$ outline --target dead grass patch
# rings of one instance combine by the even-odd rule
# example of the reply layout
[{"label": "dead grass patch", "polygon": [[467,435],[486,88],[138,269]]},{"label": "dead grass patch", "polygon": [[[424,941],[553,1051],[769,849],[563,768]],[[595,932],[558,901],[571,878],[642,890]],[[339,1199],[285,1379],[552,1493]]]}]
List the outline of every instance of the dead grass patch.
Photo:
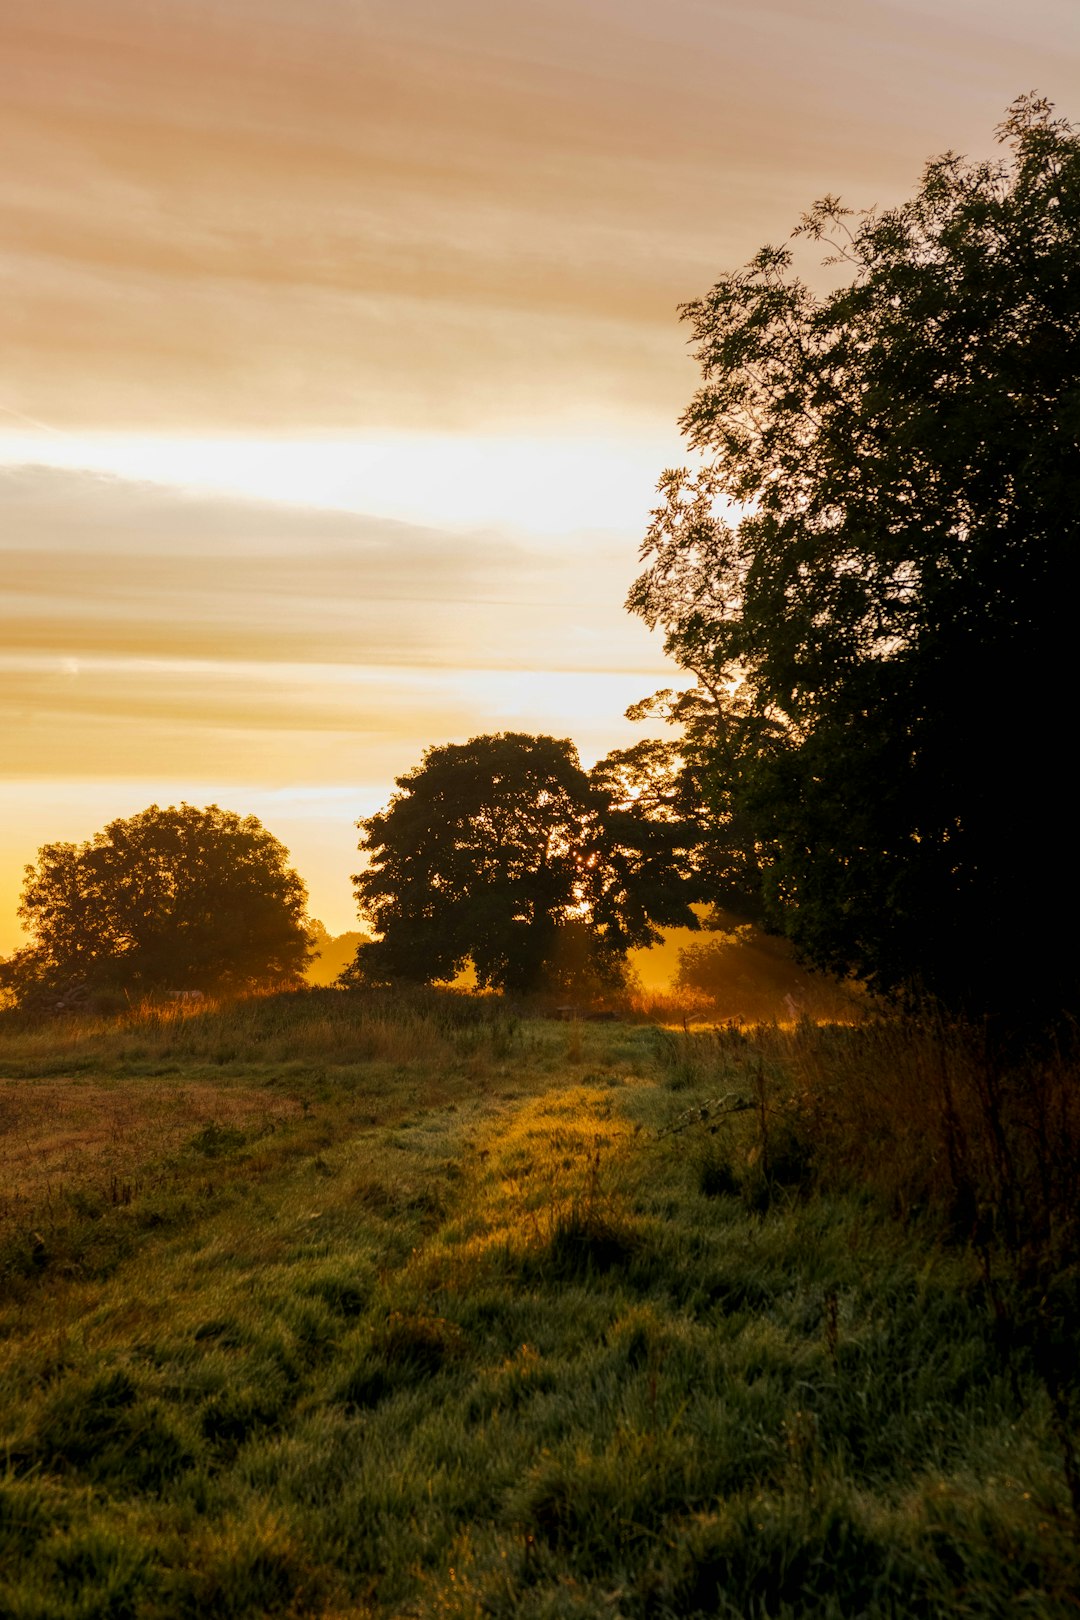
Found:
[{"label": "dead grass patch", "polygon": [[294,1098],[278,1096],[264,1088],[192,1082],[171,1085],[141,1080],[109,1084],[76,1079],[39,1081],[0,1080],[0,1224],[25,1221],[34,1210],[78,1191],[94,1191],[110,1201],[127,1201],[141,1173],[173,1155],[202,1133],[214,1132],[234,1141],[249,1138],[299,1116],[302,1107]]}]

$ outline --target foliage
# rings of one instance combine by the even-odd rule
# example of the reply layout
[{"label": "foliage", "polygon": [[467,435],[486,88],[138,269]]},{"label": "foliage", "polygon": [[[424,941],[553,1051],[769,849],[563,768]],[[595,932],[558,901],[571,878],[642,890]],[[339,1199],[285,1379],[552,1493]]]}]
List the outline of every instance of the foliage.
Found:
[{"label": "foliage", "polygon": [[679,949],[672,989],[709,1006],[713,1023],[722,1017],[750,1024],[806,1018],[847,1021],[860,1015],[864,1000],[857,986],[840,984],[832,977],[813,973],[797,963],[790,941],[742,920],[734,913],[715,909],[704,919],[702,936]]},{"label": "foliage", "polygon": [[355,976],[364,982],[399,979],[427,982],[452,979],[471,959],[479,985],[506,989],[567,988],[617,982],[626,950],[658,939],[655,922],[694,925],[673,861],[668,831],[628,803],[618,803],[601,776],[589,779],[570,741],[506,732],[430,749],[419,766],[397,780],[398,789],[386,809],[359,823],[369,864],[353,879],[362,913],[380,937],[358,954]]},{"label": "foliage", "polygon": [[[732,712],[730,693],[763,731],[733,788],[736,808],[751,818],[765,906],[816,965],[861,974],[882,990],[919,986],[962,1005],[1022,1009],[1077,1004],[1075,961],[1051,961],[1032,943],[1054,935],[1080,902],[1070,823],[1066,729],[1077,691],[1071,649],[1080,489],[1080,132],[1031,96],[1016,102],[1000,133],[1012,159],[970,163],[951,153],[931,162],[910,202],[856,216],[830,196],[814,206],[794,235],[830,244],[843,284],[819,295],[794,274],[792,249],[769,247],[686,308],[704,381],[681,422],[700,469],[667,471],[629,606],[666,632],[668,651],[701,681],[699,697]],[[691,742],[712,747],[701,724],[692,724]]]},{"label": "foliage", "polygon": [[777,728],[775,721],[755,714],[743,693],[724,693],[699,672],[698,685],[686,691],[664,690],[628,708],[627,718],[637,721],[658,717],[681,732],[677,744],[649,738],[627,749],[614,751],[596,764],[594,775],[622,802],[668,831],[668,842],[695,899],[733,909],[746,919],[758,919],[763,913],[761,858],[756,830],[744,803],[744,789],[755,762],[771,747]]},{"label": "foliage", "polygon": [[20,913],[33,942],[0,965],[0,983],[22,1006],[67,1007],[75,987],[99,996],[109,992],[137,996],[167,989],[222,993],[298,982],[310,952],[304,883],[288,865],[288,851],[251,816],[244,818],[213,805],[202,809],[185,804],[162,809],[155,805],[130,818],[114,821],[85,844],[57,843],[41,847],[36,866],[27,866]]}]

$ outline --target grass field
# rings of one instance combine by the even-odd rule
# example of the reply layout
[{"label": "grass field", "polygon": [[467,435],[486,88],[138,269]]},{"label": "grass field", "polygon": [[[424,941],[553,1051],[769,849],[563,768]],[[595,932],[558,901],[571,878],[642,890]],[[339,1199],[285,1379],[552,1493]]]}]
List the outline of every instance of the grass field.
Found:
[{"label": "grass field", "polygon": [[[867,1064],[871,1035],[683,1035],[648,1027],[523,1021],[475,997],[346,995],[328,991],[123,1021],[0,1030],[0,1398],[5,1454],[0,1496],[0,1614],[16,1619],[262,1615],[539,1617],[1075,1615],[1079,1606],[1070,1314],[1048,1317],[1044,1288],[1071,1288],[1070,1256],[1043,1246],[1042,1341],[1013,1304],[1018,1249],[959,1232],[929,1116],[918,1099],[932,1060],[893,1044]],[[944,1087],[970,1163],[974,1130],[955,1066]],[[856,1139],[881,1174],[853,1174]]]}]

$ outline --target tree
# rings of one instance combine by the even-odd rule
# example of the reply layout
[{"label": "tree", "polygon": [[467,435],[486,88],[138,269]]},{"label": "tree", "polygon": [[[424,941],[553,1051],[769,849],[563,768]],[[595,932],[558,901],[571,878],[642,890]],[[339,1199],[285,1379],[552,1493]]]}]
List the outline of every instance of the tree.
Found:
[{"label": "tree", "polygon": [[626,710],[633,721],[659,717],[682,733],[678,742],[648,739],[599,761],[593,775],[632,803],[636,810],[668,829],[675,854],[694,899],[735,910],[746,919],[759,919],[763,913],[761,860],[755,827],[743,803],[743,789],[753,765],[773,743],[776,723],[753,714],[744,696],[713,689],[705,676],[690,690],[663,690]]},{"label": "tree", "polygon": [[1079,910],[1068,740],[1077,697],[1071,639],[1075,614],[1080,509],[1080,133],[1034,96],[1017,101],[998,134],[1012,156],[973,164],[950,153],[929,163],[914,198],[897,208],[856,215],[828,196],[807,214],[793,236],[830,244],[841,286],[817,295],[795,273],[792,247],[768,248],[681,312],[693,331],[704,383],[680,422],[700,465],[667,472],[628,606],[665,631],[668,651],[722,704],[738,703],[764,730],[734,792],[738,810],[752,823],[764,908],[815,965],[859,974],[884,991],[917,987],[970,1009],[1077,1006],[1077,970],[1039,951]]},{"label": "tree", "polygon": [[164,809],[154,805],[129,819],[115,820],[85,844],[57,843],[41,847],[36,865],[28,866],[20,911],[33,942],[0,965],[0,984],[20,1003],[66,994],[73,987],[140,995],[166,989],[237,992],[259,987],[286,987],[299,982],[310,952],[305,886],[288,863],[288,851],[251,816],[242,818],[215,805],[202,809],[185,804]]},{"label": "tree", "polygon": [[617,806],[611,794],[584,773],[572,743],[550,737],[505,733],[428,749],[420,765],[397,780],[397,790],[384,810],[359,823],[368,866],[353,879],[362,915],[380,936],[358,955],[357,971],[368,979],[450,980],[471,960],[481,986],[521,990],[617,979],[627,950],[659,938],[655,923],[692,920],[681,881],[643,816]]}]

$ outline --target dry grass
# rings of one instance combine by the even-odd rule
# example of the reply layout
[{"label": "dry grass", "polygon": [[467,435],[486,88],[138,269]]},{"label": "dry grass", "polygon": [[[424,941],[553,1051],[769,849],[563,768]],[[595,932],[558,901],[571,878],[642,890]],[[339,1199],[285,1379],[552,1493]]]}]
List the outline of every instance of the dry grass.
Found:
[{"label": "dry grass", "polygon": [[101,1083],[85,1080],[0,1080],[0,1231],[12,1222],[22,1225],[61,1198],[90,1189],[114,1201],[129,1199],[143,1174],[180,1149],[197,1134],[212,1129],[250,1138],[301,1112],[297,1100],[252,1087],[204,1083]]},{"label": "dry grass", "polygon": [[857,1029],[811,1030],[802,1026],[787,1036],[775,1034],[771,1044],[794,1083],[791,1094],[827,1180],[876,1186],[903,1217],[925,1209],[944,1215],[960,1238],[999,1242],[1014,1251],[1034,1244],[1058,1262],[1076,1248],[1080,1187],[1080,1088],[1076,1055],[1057,1047],[1004,1052],[990,1029],[931,1017],[924,1020],[877,1020]]},{"label": "dry grass", "polygon": [[357,992],[311,989],[290,994],[251,997],[230,1003],[207,1001],[193,1005],[143,1003],[121,1016],[106,1018],[71,1017],[35,1024],[13,1013],[0,1014],[0,1073],[23,1077],[92,1072],[163,1074],[201,1066],[262,1075],[269,1066],[301,1065],[309,1073],[320,1066],[450,1064],[470,1045],[493,1048],[513,1038],[514,1022],[496,1000],[449,991]]}]

